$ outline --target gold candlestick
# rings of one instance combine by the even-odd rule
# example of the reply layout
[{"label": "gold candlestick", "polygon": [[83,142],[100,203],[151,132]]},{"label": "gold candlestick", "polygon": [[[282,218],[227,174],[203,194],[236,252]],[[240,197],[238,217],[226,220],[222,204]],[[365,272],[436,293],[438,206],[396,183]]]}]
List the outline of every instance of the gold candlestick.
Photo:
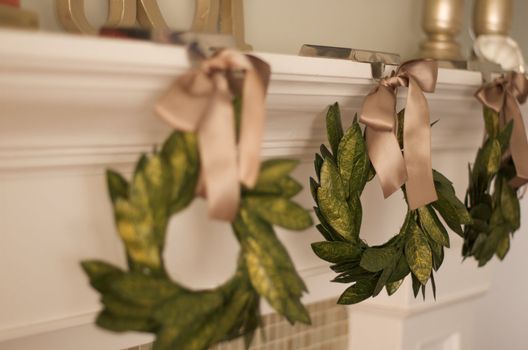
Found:
[{"label": "gold candlestick", "polygon": [[237,48],[248,51],[253,48],[245,42],[245,29],[243,5],[243,0],[196,0],[196,7],[194,20],[192,30],[197,32],[216,33],[232,35],[234,36]]},{"label": "gold candlestick", "polygon": [[473,31],[476,36],[483,35],[488,35],[492,34],[508,36],[510,32],[511,28],[513,12],[513,0],[475,0],[475,3],[473,17]]},{"label": "gold candlestick", "polygon": [[458,61],[463,60],[460,46],[455,37],[459,34],[463,24],[464,0],[424,0],[423,9],[422,27],[428,37],[420,44],[420,56],[424,58],[431,58],[448,61]]}]

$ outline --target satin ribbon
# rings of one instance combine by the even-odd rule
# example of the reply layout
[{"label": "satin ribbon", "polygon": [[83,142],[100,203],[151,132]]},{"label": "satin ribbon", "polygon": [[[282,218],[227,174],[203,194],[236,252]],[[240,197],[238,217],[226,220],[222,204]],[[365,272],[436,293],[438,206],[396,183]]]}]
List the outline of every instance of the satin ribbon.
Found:
[{"label": "satin ribbon", "polygon": [[[212,57],[201,62],[200,66],[179,77],[165,96],[158,101],[155,108],[158,115],[171,126],[178,130],[197,133],[201,163],[201,174],[207,199],[209,215],[215,219],[231,221],[235,218],[240,204],[240,183],[251,189],[256,183],[260,168],[260,154],[265,118],[265,99],[270,73],[270,66],[258,58],[240,53],[233,50],[223,50]],[[241,92],[242,99],[241,124],[238,142],[235,127],[235,119],[233,105],[233,96]],[[236,78],[236,73],[243,73],[243,77]]]},{"label": "satin ribbon", "polygon": [[525,127],[519,105],[527,101],[528,95],[528,81],[524,74],[511,72],[480,88],[476,94],[477,99],[486,106],[501,114],[501,125],[505,125],[513,119],[513,128],[510,143],[510,151],[516,169],[517,177],[511,180],[510,185],[516,188],[528,183],[528,142]]},{"label": "satin ribbon", "polygon": [[[377,87],[365,98],[359,120],[366,125],[366,140],[369,157],[378,175],[385,199],[406,184],[407,200],[412,211],[437,200],[437,195],[433,179],[431,153],[431,136],[429,110],[424,92],[434,92],[436,86],[438,66],[435,60],[414,60],[404,63],[389,77],[382,79]],[[396,114],[396,105],[397,91],[399,87],[408,87],[408,93],[403,136],[404,142],[404,151],[402,155],[395,132],[397,119]]]}]

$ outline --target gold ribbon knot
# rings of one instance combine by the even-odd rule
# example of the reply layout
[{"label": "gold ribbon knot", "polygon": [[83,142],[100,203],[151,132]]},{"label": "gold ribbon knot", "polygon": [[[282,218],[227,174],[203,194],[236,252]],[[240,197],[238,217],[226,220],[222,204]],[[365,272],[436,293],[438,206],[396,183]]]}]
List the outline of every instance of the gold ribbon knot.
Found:
[{"label": "gold ribbon knot", "polygon": [[[431,153],[431,136],[429,110],[424,92],[434,92],[437,80],[438,66],[435,60],[414,60],[404,63],[389,77],[382,79],[377,87],[365,98],[359,120],[366,125],[366,140],[369,157],[378,175],[385,199],[390,196],[405,184],[409,206],[413,210],[437,200],[437,196],[433,179]],[[395,133],[397,120],[396,113],[396,105],[397,91],[399,87],[408,87],[408,93],[403,136],[404,144],[403,155]]]},{"label": "gold ribbon knot", "polygon": [[513,126],[512,135],[510,141],[510,150],[517,174],[516,178],[512,179],[510,183],[515,189],[527,183],[528,183],[528,142],[524,123],[519,105],[525,103],[528,97],[528,81],[524,74],[512,72],[493,80],[494,81],[481,87],[476,94],[477,99],[486,106],[499,113],[502,127],[513,119]]},{"label": "gold ribbon knot", "polygon": [[[265,98],[270,75],[270,65],[255,57],[243,54],[233,50],[222,50],[214,56],[201,62],[200,66],[179,77],[170,89],[157,103],[155,108],[158,115],[175,129],[188,132],[197,132],[202,173],[210,217],[231,222],[235,217],[240,203],[240,183],[250,188],[256,183],[260,168],[260,154],[265,118]],[[240,133],[237,141],[233,103],[233,96],[240,93],[242,97],[242,104]],[[237,73],[243,73],[243,77],[237,78]]]}]

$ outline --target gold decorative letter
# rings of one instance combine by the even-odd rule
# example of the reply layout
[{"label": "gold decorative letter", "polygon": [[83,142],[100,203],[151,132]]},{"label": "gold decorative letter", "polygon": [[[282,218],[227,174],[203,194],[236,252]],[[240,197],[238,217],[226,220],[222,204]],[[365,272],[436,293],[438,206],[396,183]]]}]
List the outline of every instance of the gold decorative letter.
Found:
[{"label": "gold decorative letter", "polygon": [[238,48],[242,50],[250,50],[253,48],[245,42],[245,38],[243,0],[196,0],[196,4],[195,15],[192,30],[198,32],[229,34],[234,36]]},{"label": "gold decorative letter", "polygon": [[[56,0],[57,11],[59,20],[62,25],[67,31],[71,32],[96,35],[99,31],[91,25],[86,18],[84,6],[84,0]],[[109,0],[109,11],[106,26],[112,27],[125,26],[134,26],[136,22],[136,0]]]},{"label": "gold decorative letter", "polygon": [[159,29],[167,29],[168,27],[161,13],[157,0],[137,0],[137,17],[138,21],[142,27],[152,29],[152,28]]},{"label": "gold decorative letter", "polygon": [[[109,12],[107,21],[105,27],[131,27],[136,26],[137,22],[143,27],[147,28],[166,29],[167,25],[162,15],[158,5],[157,0],[109,0]],[[59,20],[62,25],[67,31],[71,32],[96,35],[99,31],[89,23],[86,17],[84,7],[84,0],[56,0],[57,11]]]}]

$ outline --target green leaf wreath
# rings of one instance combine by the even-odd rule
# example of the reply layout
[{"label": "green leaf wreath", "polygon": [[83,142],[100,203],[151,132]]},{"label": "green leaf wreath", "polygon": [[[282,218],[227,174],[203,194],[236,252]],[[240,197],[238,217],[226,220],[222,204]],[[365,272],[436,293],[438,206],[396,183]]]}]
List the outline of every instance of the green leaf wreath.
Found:
[{"label": "green leaf wreath", "polygon": [[[437,214],[443,217],[446,224],[459,235],[463,234],[462,225],[470,223],[471,218],[463,203],[457,198],[452,183],[439,172],[434,171],[434,181],[439,199],[433,203],[413,211],[408,210],[400,232],[384,244],[372,247],[360,238],[362,218],[362,207],[360,198],[366,184],[374,178],[375,174],[369,159],[363,134],[356,117],[349,129],[344,133],[340,113],[339,106],[335,104],[329,108],[326,120],[328,138],[331,150],[322,144],[320,154],[316,154],[314,165],[318,180],[311,178],[311,191],[316,204],[315,211],[320,222],[316,227],[327,241],[312,244],[313,251],[322,259],[331,263],[331,269],[339,275],[332,281],[347,284],[354,283],[340,296],[339,304],[355,304],[377,295],[385,288],[389,295],[395,294],[407,275],[411,274],[415,297],[421,290],[425,298],[425,286],[431,279],[433,292],[436,298],[436,287],[433,273],[440,268],[444,258],[444,248],[450,245],[449,234]],[[403,149],[403,134],[404,110],[398,114],[398,137],[401,149]],[[405,197],[405,187],[401,188]]]},{"label": "green leaf wreath", "polygon": [[478,262],[479,266],[483,266],[496,255],[502,260],[509,251],[511,237],[520,227],[520,206],[517,191],[509,185],[510,180],[517,176],[511,156],[507,155],[513,127],[513,120],[504,126],[500,126],[500,118],[498,113],[485,106],[484,116],[487,138],[483,145],[478,151],[474,165],[469,167],[469,184],[465,200],[466,205],[473,219],[473,224],[465,226],[464,234],[463,257],[473,256]]},{"label": "green leaf wreath", "polygon": [[298,163],[291,160],[271,160],[263,163],[257,185],[252,189],[243,189],[241,206],[232,227],[241,248],[236,273],[229,281],[215,289],[194,291],[171,279],[166,269],[163,256],[169,219],[186,208],[195,199],[195,191],[200,171],[196,135],[189,133],[174,132],[167,140],[160,151],[140,159],[130,182],[111,170],[107,174],[108,185],[119,235],[124,244],[129,268],[124,270],[101,261],[84,261],[82,265],[92,285],[101,295],[103,309],[96,321],[100,327],[117,332],[132,331],[147,332],[156,334],[155,350],[191,350],[206,349],[218,342],[244,336],[248,347],[260,322],[259,302],[262,295],[273,308],[292,322],[310,323],[309,315],[299,300],[306,289],[285,248],[277,238],[272,224],[292,230],[303,230],[313,225],[310,215],[291,199],[303,189],[290,175]]}]

